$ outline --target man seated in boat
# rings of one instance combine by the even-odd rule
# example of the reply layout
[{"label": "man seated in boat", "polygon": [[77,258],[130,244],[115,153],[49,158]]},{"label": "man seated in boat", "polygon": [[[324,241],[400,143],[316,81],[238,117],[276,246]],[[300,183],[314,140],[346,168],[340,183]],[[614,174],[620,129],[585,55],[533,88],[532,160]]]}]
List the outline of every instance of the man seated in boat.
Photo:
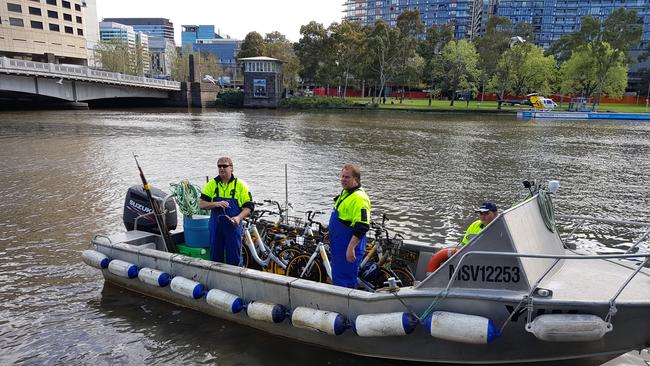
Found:
[{"label": "man seated in boat", "polygon": [[479,233],[490,223],[498,216],[498,210],[496,204],[489,202],[483,202],[475,212],[479,214],[479,219],[473,222],[468,228],[462,240],[462,245],[466,245],[471,239]]},{"label": "man seated in boat", "polygon": [[211,210],[209,225],[210,237],[210,260],[234,265],[241,266],[241,241],[243,225],[242,220],[251,214],[254,209],[254,205],[252,201],[252,196],[245,182],[233,176],[233,161],[227,157],[218,158],[217,164],[219,175],[207,183],[202,192],[199,208]]}]

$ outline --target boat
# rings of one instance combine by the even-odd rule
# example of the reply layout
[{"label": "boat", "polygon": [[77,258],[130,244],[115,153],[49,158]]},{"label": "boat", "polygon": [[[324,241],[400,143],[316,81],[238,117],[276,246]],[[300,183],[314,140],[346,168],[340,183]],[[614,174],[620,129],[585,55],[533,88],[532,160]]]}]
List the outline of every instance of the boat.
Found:
[{"label": "boat", "polygon": [[[409,244],[419,254],[412,267],[418,281],[412,286],[400,288],[392,285],[374,292],[345,288],[167,252],[162,236],[137,228],[110,236],[96,235],[82,254],[83,261],[100,270],[106,283],[275,335],[347,353],[388,359],[430,362],[481,364],[519,363],[587,359],[610,359],[629,351],[648,347],[650,340],[650,272],[645,266],[650,255],[635,253],[600,255],[578,255],[566,248],[555,225],[551,199],[555,185],[531,189],[528,198],[504,211],[479,234],[431,273],[426,274],[426,267],[440,247]],[[179,230],[171,233],[170,239],[177,244],[184,241],[184,232]]]}]

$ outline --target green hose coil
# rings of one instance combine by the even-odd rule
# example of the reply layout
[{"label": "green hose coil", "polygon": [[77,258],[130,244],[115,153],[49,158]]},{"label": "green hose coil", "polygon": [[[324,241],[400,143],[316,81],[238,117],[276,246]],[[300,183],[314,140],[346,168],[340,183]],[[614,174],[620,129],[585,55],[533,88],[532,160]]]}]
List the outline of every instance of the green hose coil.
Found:
[{"label": "green hose coil", "polygon": [[209,211],[199,209],[199,204],[201,193],[201,189],[197,186],[192,184],[187,180],[182,180],[179,184],[170,183],[171,190],[174,195],[177,204],[180,211],[184,216],[201,215],[210,215]]},{"label": "green hose coil", "polygon": [[555,221],[554,210],[552,200],[550,195],[547,191],[543,189],[539,189],[537,199],[540,210],[541,215],[545,225],[550,232],[555,232],[556,225]]}]

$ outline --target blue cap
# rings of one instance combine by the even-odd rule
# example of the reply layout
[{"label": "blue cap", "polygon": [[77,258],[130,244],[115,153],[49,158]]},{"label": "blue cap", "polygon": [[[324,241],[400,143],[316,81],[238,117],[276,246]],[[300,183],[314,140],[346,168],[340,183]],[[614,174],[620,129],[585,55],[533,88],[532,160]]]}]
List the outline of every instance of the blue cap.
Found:
[{"label": "blue cap", "polygon": [[491,202],[483,202],[475,212],[478,213],[487,212],[491,211],[492,212],[497,212],[497,205]]}]

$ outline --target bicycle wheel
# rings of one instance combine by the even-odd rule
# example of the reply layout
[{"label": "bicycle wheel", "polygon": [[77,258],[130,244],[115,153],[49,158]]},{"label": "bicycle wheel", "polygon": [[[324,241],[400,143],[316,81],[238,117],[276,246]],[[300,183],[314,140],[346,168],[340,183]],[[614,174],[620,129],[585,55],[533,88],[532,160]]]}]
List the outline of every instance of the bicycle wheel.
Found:
[{"label": "bicycle wheel", "polygon": [[251,255],[249,248],[245,245],[242,246],[242,251],[243,267],[246,268],[254,269],[258,270],[262,270],[262,266],[259,265]]},{"label": "bicycle wheel", "polygon": [[323,282],[324,279],[322,266],[319,259],[315,259],[311,264],[309,269],[302,278],[301,275],[305,267],[308,263],[311,255],[303,254],[299,254],[292,259],[287,266],[286,275],[293,277],[306,279],[318,282]]},{"label": "bicycle wheel", "polygon": [[386,287],[389,285],[385,282],[387,282],[389,278],[397,276],[391,272],[392,271],[382,267],[381,269],[380,267],[380,272],[376,279],[371,283],[375,288],[376,289]]},{"label": "bicycle wheel", "polygon": [[[276,256],[281,260],[286,264],[287,264],[296,256],[303,252],[297,249],[289,247],[281,250]],[[274,261],[271,261],[270,269],[272,273],[283,275],[286,275],[286,270],[284,269]]]},{"label": "bicycle wheel", "polygon": [[399,279],[401,281],[400,286],[401,287],[405,287],[412,286],[415,280],[415,278],[411,272],[409,270],[401,268],[393,268],[392,270]]}]

